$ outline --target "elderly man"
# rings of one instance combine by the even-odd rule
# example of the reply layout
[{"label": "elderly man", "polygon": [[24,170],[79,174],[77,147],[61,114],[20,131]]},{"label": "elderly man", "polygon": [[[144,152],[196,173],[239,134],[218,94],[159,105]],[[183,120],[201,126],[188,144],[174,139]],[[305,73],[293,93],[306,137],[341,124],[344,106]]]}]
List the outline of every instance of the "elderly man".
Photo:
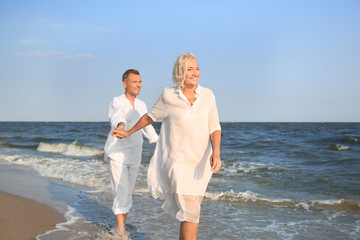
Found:
[{"label": "elderly man", "polygon": [[140,94],[141,86],[141,78],[139,72],[133,69],[129,69],[123,74],[122,83],[126,92],[122,95],[114,98],[109,107],[109,117],[111,129],[104,147],[105,153],[105,159],[108,163],[110,180],[114,198],[112,210],[116,217],[117,222],[117,226],[120,236],[123,236],[125,232],[125,222],[129,211],[132,206],[132,196],[141,161],[143,138],[142,133],[148,139],[150,143],[156,143],[158,136],[152,126],[150,125],[128,138],[124,139],[119,139],[111,135],[111,132],[116,129],[122,129],[127,130],[131,129],[144,114],[147,113],[147,108],[144,102],[135,97]]}]

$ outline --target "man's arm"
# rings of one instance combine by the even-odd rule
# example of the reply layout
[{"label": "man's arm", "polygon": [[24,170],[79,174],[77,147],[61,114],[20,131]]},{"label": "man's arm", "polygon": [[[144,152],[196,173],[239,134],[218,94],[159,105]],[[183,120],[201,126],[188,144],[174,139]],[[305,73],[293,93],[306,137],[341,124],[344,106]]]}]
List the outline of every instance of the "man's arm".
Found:
[{"label": "man's arm", "polygon": [[124,114],[122,110],[122,105],[121,100],[117,97],[116,96],[110,104],[109,108],[108,115],[110,122],[112,128],[118,128],[120,123],[124,128],[125,126],[125,118]]}]

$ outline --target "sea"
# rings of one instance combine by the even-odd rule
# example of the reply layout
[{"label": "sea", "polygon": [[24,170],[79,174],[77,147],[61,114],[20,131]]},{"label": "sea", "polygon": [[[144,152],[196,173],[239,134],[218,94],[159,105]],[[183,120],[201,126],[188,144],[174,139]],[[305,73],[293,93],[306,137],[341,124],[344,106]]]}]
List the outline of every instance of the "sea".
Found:
[{"label": "sea", "polygon": [[[222,169],[212,177],[203,201],[197,239],[277,239],[342,239],[360,239],[360,123],[267,123],[223,122],[221,148]],[[110,129],[109,122],[0,122],[0,163],[20,166],[34,170],[42,176],[53,180],[54,184],[63,184],[78,190],[75,201],[68,201],[63,213],[67,222],[58,224],[55,230],[39,235],[36,239],[45,239],[58,231],[65,231],[69,239],[117,239],[115,232],[116,222],[111,210],[112,200],[107,165],[103,160],[104,156],[103,147]],[[169,217],[161,209],[162,201],[151,197],[146,182],[147,170],[155,147],[144,139],[142,162],[133,197],[133,207],[129,213],[126,227],[132,240],[161,240],[178,239],[179,222]],[[162,123],[155,123],[154,127],[158,133]]]}]

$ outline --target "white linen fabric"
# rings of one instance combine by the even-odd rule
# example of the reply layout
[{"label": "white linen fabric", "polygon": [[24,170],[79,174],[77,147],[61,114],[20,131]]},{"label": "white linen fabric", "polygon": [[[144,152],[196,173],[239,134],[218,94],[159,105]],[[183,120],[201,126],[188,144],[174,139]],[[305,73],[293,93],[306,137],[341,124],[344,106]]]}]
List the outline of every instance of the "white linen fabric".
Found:
[{"label": "white linen fabric", "polygon": [[[137,177],[140,165],[136,163],[134,164],[124,164],[120,161],[114,160],[110,158],[108,162],[108,166],[111,186],[112,186],[112,192],[114,199],[113,203],[112,210],[115,215],[128,213],[132,205],[132,195],[136,181],[136,177]],[[136,153],[141,160],[141,153],[135,152],[134,151],[134,156]]]},{"label": "white linen fabric", "polygon": [[137,98],[135,98],[135,106],[134,108],[124,94],[114,98],[109,107],[109,117],[111,128],[106,141],[104,149],[105,155],[105,162],[109,158],[116,160],[120,160],[126,163],[140,163],[126,156],[126,151],[128,150],[133,151],[133,149],[138,149],[141,153],[142,149],[143,139],[142,133],[148,139],[150,143],[156,143],[158,136],[155,130],[152,125],[150,125],[126,138],[120,139],[111,135],[111,132],[116,129],[119,122],[124,122],[126,125],[125,129],[130,130],[138,121],[143,115],[147,113],[147,108],[144,102]]},{"label": "white linen fabric", "polygon": [[111,183],[114,200],[112,209],[113,211],[114,215],[128,213],[132,205],[132,195],[138,172],[141,161],[143,139],[143,135],[148,138],[150,143],[156,142],[158,137],[155,130],[151,124],[141,131],[135,133],[129,137],[124,139],[119,139],[111,135],[111,132],[116,129],[119,122],[123,122],[126,124],[125,129],[128,130],[134,126],[143,115],[147,113],[147,109],[145,103],[135,97],[134,108],[124,94],[114,98],[109,107],[109,117],[111,128],[104,149],[104,159],[108,162],[110,182]]},{"label": "white linen fabric", "polygon": [[157,145],[149,166],[147,179],[150,190],[154,198],[165,199],[162,208],[171,216],[181,221],[199,222],[201,201],[203,197],[212,174],[209,160],[212,153],[212,148],[210,134],[217,130],[221,130],[215,98],[214,94],[211,90],[198,85],[196,92],[196,101],[191,105],[181,91],[180,87],[166,88],[148,114],[153,121],[162,120],[162,124]]}]

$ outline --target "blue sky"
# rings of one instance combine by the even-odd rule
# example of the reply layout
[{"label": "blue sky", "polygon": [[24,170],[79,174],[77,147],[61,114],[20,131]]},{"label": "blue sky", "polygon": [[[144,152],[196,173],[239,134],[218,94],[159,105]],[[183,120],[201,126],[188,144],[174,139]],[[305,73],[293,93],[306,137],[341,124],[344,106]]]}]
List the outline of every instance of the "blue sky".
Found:
[{"label": "blue sky", "polygon": [[127,68],[136,68],[141,72],[143,88],[139,98],[145,101],[150,109],[164,88],[173,86],[171,77],[173,63],[178,55],[185,52],[193,52],[197,57],[201,71],[200,84],[213,90],[215,94],[221,121],[296,121],[360,121],[360,0],[319,0],[289,1],[285,0],[207,1],[37,1],[0,0],[0,121],[107,121],[108,106],[113,97],[122,94],[121,75]]}]

